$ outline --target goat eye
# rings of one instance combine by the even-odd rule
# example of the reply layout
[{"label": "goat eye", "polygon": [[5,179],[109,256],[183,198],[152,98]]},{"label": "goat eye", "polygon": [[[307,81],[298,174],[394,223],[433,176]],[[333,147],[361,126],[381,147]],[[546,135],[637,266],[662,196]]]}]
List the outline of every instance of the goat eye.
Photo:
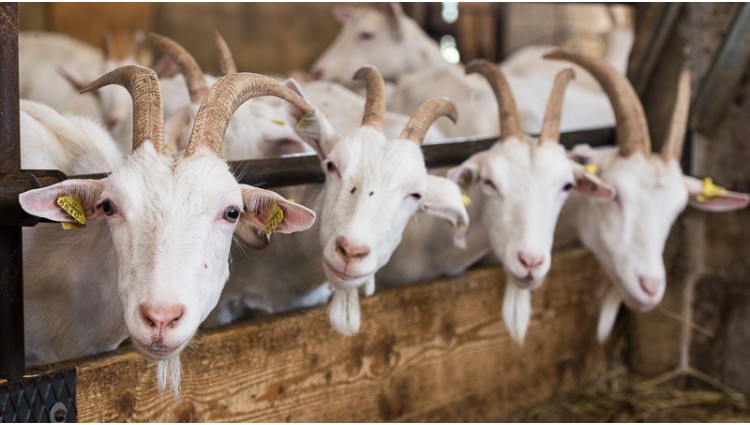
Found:
[{"label": "goat eye", "polygon": [[110,216],[116,213],[117,213],[117,209],[113,202],[108,199],[107,199],[103,201],[102,201],[99,206],[102,210],[106,216]]},{"label": "goat eye", "polygon": [[485,179],[481,182],[489,188],[493,190],[497,191],[497,188],[493,181],[489,179]]},{"label": "goat eye", "polygon": [[422,195],[419,193],[413,193],[409,195],[409,197],[417,201],[420,201],[422,199]]},{"label": "goat eye", "polygon": [[374,34],[370,32],[361,32],[357,35],[359,39],[364,41],[372,39],[374,36]]},{"label": "goat eye", "polygon": [[224,212],[222,216],[224,220],[228,222],[233,223],[237,221],[240,216],[240,212],[237,207],[231,206],[233,207],[228,207]]},{"label": "goat eye", "polygon": [[562,191],[568,192],[573,188],[573,184],[569,182],[563,187]]},{"label": "goat eye", "polygon": [[333,162],[332,161],[328,161],[326,164],[326,167],[329,172],[333,172],[337,170],[337,168]]}]

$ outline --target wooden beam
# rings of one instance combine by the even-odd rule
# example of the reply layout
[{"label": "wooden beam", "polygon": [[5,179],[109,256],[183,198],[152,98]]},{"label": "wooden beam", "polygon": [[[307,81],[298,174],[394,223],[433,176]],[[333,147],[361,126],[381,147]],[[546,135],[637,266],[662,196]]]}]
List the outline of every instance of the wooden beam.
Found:
[{"label": "wooden beam", "polygon": [[184,381],[180,401],[157,393],[154,364],[126,348],[113,353],[70,363],[77,369],[78,419],[83,422],[138,421],[262,421],[350,422],[355,421],[481,421],[502,419],[513,412],[572,390],[588,380],[595,369],[602,365],[603,351],[595,339],[598,283],[605,279],[592,255],[580,248],[557,253],[548,281],[533,294],[533,315],[524,347],[518,346],[509,336],[501,320],[501,303],[505,278],[499,269],[479,269],[457,277],[379,293],[362,301],[363,327],[360,335],[346,338],[332,330],[324,307],[279,315],[251,323],[241,323],[206,332],[191,345],[183,356]]},{"label": "wooden beam", "polygon": [[734,101],[739,86],[747,72],[748,64],[750,64],[750,5],[744,3],[737,12],[735,18],[709,71],[705,76],[700,86],[700,90],[695,97],[691,116],[697,129],[705,133],[711,133],[722,118],[724,118],[727,105]]}]

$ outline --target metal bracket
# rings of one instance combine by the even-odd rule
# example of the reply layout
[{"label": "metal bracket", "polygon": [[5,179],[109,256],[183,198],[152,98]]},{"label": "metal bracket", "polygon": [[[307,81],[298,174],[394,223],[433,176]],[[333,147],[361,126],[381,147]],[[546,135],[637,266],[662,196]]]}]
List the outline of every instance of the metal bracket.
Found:
[{"label": "metal bracket", "polygon": [[26,378],[16,382],[0,382],[0,422],[6,423],[13,422],[50,422],[54,423],[69,422],[77,422],[76,393],[76,372],[74,368]]}]

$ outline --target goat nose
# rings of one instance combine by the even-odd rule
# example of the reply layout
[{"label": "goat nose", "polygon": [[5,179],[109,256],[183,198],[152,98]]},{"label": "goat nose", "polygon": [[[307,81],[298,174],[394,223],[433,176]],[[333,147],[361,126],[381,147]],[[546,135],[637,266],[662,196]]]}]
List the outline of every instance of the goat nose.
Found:
[{"label": "goat nose", "polygon": [[369,255],[370,251],[369,247],[367,245],[353,246],[348,242],[346,238],[342,237],[338,237],[335,242],[336,242],[336,250],[347,262],[353,259],[361,259]]},{"label": "goat nose", "polygon": [[655,295],[657,293],[660,286],[661,280],[647,277],[639,277],[639,281],[640,285],[644,292],[651,296]]},{"label": "goat nose", "polygon": [[311,77],[315,80],[321,80],[323,77],[323,71],[319,68],[315,68],[311,70]]},{"label": "goat nose", "polygon": [[531,254],[527,252],[519,251],[518,254],[518,258],[521,264],[529,271],[533,270],[537,268],[542,264],[544,260],[544,255],[539,255]]},{"label": "goat nose", "polygon": [[143,322],[150,328],[154,328],[160,331],[165,328],[173,328],[184,314],[184,306],[180,304],[176,305],[160,305],[140,304],[139,311]]}]

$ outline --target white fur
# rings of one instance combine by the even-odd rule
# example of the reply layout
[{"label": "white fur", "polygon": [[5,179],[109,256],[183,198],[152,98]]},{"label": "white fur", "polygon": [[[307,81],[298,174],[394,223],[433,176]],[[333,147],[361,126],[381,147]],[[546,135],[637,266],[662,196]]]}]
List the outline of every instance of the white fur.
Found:
[{"label": "white fur", "polygon": [[436,67],[449,65],[441,56],[438,44],[426,35],[416,22],[404,14],[399,3],[392,3],[383,6],[380,10],[369,7],[334,6],[333,14],[343,26],[338,36],[312,66],[312,71],[321,73],[320,78],[348,85],[352,85],[352,77],[359,68],[365,65],[371,65],[379,69],[386,80],[397,81],[403,74],[429,67]]},{"label": "white fur", "polygon": [[[255,223],[259,212],[251,207],[261,199],[282,203],[283,199],[270,192],[237,183],[224,160],[202,146],[191,156],[158,154],[149,140],[123,160],[117,155],[113,140],[94,124],[80,120],[66,120],[47,107],[22,101],[22,166],[29,169],[31,165],[78,173],[113,171],[103,180],[71,180],[20,194],[19,201],[26,212],[56,221],[72,221],[54,202],[59,195],[78,194],[87,214],[86,228],[64,231],[58,225],[43,224],[24,230],[25,324],[27,362],[33,366],[113,349],[129,336],[138,350],[148,357],[165,362],[159,365],[159,385],[163,389],[168,376],[175,391],[179,388],[179,355],[216,303],[229,273],[229,249],[236,224],[223,219],[224,211],[230,206],[244,212],[240,219]],[[148,306],[182,306],[181,317],[158,333],[140,315],[141,307]],[[106,200],[113,204],[117,212],[105,218],[100,204]],[[284,207],[307,213],[306,226],[314,215],[303,207],[285,203]]]},{"label": "white fur", "polygon": [[[466,250],[461,250],[452,245],[443,223],[437,220],[421,219],[410,222],[403,241],[392,259],[377,276],[386,286],[399,285],[461,273],[490,251],[503,263],[508,280],[506,294],[503,306],[505,323],[512,337],[522,343],[531,314],[530,301],[518,295],[523,292],[527,298],[531,290],[540,287],[551,265],[551,251],[555,227],[561,208],[570,194],[564,188],[570,183],[575,189],[581,174],[580,166],[569,160],[563,147],[557,142],[510,139],[495,144],[490,150],[476,154],[457,167],[448,172],[448,177],[457,182],[465,181],[469,184],[465,191],[471,202],[467,208],[473,224],[466,234]],[[522,252],[543,258],[543,262],[530,273],[518,257]]]},{"label": "white fur", "polygon": [[60,112],[86,116],[104,124],[113,135],[123,154],[129,150],[132,136],[132,103],[128,93],[117,87],[104,87],[95,94],[82,95],[62,76],[61,71],[68,74],[82,84],[88,84],[104,73],[123,65],[136,63],[132,56],[121,61],[106,57],[101,50],[63,34],[39,32],[21,32],[19,36],[19,82],[21,98],[44,103]]},{"label": "white fur", "polygon": [[[688,198],[701,192],[701,188],[694,179],[683,175],[677,160],[671,159],[666,162],[657,154],[644,155],[637,153],[627,157],[620,156],[616,148],[582,149],[577,151],[590,153],[589,160],[598,165],[602,179],[616,188],[618,196],[617,201],[601,202],[574,195],[566,205],[562,214],[572,218],[582,243],[594,253],[616,290],[609,290],[603,304],[597,336],[601,342],[610,334],[621,301],[632,309],[645,312],[654,309],[662,299],[666,288],[666,273],[662,256],[664,247],[672,225],[678,216],[688,204]],[[732,203],[709,203],[705,205],[691,201],[691,206],[710,211],[729,211],[747,206],[748,196],[730,191],[724,195],[733,199]],[[654,293],[647,293],[639,282],[639,278],[647,278],[657,283]]]},{"label": "white fur", "polygon": [[520,344],[523,344],[530,319],[531,311],[530,291],[526,289],[521,289],[510,282],[507,282],[504,297],[502,311],[502,315],[507,328],[512,338]]},{"label": "white fur", "polygon": [[[426,210],[450,217],[460,227],[468,225],[468,217],[461,203],[459,192],[428,191],[431,179],[427,174],[422,153],[417,143],[399,139],[388,139],[380,132],[368,127],[359,127],[342,139],[318,112],[313,116],[304,118],[293,126],[299,135],[317,151],[327,179],[324,184],[293,188],[284,192],[287,196],[312,207],[318,214],[318,220],[312,232],[276,239],[251,262],[235,259],[233,263],[236,272],[228,283],[215,319],[220,316],[224,305],[231,306],[234,299],[248,299],[265,311],[276,312],[294,303],[290,300],[302,298],[327,280],[334,291],[329,313],[332,324],[340,332],[349,335],[358,332],[361,323],[357,291],[361,286],[366,296],[374,291],[374,273],[387,262],[401,239],[401,235],[410,217],[429,203],[435,207]],[[337,252],[337,240],[342,236],[353,246],[367,246],[370,253],[360,260],[348,262]],[[290,107],[288,121],[295,122],[295,109]],[[265,286],[255,283],[266,280]],[[317,244],[321,249],[310,249]],[[328,169],[330,162],[336,168]],[[280,281],[287,283],[282,287]]]},{"label": "white fur", "polygon": [[[426,35],[413,20],[404,14],[398,4],[389,4],[379,8],[335,6],[334,15],[344,25],[339,35],[312,67],[312,72],[319,78],[350,85],[352,74],[362,65],[370,64],[379,68],[385,77],[395,81],[397,85],[389,99],[390,110],[401,113],[408,113],[425,101],[434,97],[448,97],[456,104],[461,118],[455,127],[444,123],[437,123],[437,127],[448,137],[491,136],[498,134],[499,128],[494,97],[480,77],[464,75],[462,66],[449,64],[442,59],[438,45]],[[541,126],[548,93],[555,75],[563,68],[572,65],[541,59],[554,46],[527,46],[512,54],[501,66],[515,90],[523,127],[528,132],[538,132]],[[584,72],[576,72],[580,80],[572,82],[565,100],[565,110],[570,111],[563,119],[562,130],[567,131],[610,126],[614,124],[614,115],[606,97],[594,80]],[[605,35],[605,57],[622,73],[626,72],[627,59],[633,40],[633,30],[624,22],[611,22],[609,26],[601,25]],[[362,34],[372,34],[370,38],[364,39]]]}]

